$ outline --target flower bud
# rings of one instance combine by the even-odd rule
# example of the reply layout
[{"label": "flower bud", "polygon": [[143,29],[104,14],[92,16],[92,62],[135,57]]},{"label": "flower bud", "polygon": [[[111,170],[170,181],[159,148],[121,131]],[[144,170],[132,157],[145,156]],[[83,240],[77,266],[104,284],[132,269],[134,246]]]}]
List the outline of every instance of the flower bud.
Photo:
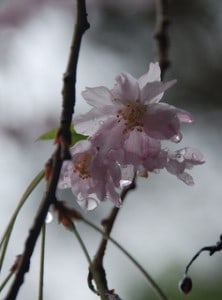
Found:
[{"label": "flower bud", "polygon": [[185,294],[188,294],[192,289],[192,282],[191,278],[185,275],[181,281],[180,281],[178,285],[180,290]]}]

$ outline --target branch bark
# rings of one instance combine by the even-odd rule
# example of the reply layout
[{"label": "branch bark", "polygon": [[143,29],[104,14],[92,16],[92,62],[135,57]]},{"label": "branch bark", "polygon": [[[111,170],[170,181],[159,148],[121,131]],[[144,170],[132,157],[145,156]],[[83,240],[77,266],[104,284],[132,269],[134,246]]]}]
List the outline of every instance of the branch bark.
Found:
[{"label": "branch bark", "polygon": [[157,41],[157,54],[160,67],[161,71],[161,74],[162,80],[166,70],[169,66],[170,65],[170,61],[168,56],[169,42],[168,29],[170,22],[170,20],[168,12],[168,0],[155,0],[156,2],[156,28],[155,32],[154,37]]},{"label": "branch bark", "polygon": [[68,64],[64,76],[63,89],[62,93],[63,97],[62,111],[60,125],[57,136],[57,148],[52,157],[52,173],[47,183],[47,187],[39,208],[25,243],[24,249],[19,266],[11,286],[4,300],[12,300],[16,299],[19,290],[24,280],[25,273],[29,272],[31,258],[39,235],[47,214],[49,208],[54,200],[63,160],[69,158],[69,149],[71,138],[70,128],[75,104],[75,89],[77,65],[80,47],[83,34],[89,28],[89,24],[87,20],[87,15],[86,11],[85,0],[77,0],[77,19],[71,44],[70,56],[68,60]]},{"label": "branch bark", "polygon": [[[97,251],[91,264],[90,269],[90,278],[94,280],[96,284],[98,293],[100,295],[101,299],[102,300],[107,300],[109,291],[108,284],[106,279],[106,275],[105,270],[103,264],[104,257],[108,242],[107,236],[108,237],[109,237],[117,217],[120,209],[116,207],[114,207],[111,211],[108,217],[102,221],[102,225],[104,226],[104,237],[102,238]],[[136,188],[135,177],[134,178],[130,186],[129,186],[123,190],[121,196],[122,202],[124,201],[126,196],[130,190],[132,190]]]}]

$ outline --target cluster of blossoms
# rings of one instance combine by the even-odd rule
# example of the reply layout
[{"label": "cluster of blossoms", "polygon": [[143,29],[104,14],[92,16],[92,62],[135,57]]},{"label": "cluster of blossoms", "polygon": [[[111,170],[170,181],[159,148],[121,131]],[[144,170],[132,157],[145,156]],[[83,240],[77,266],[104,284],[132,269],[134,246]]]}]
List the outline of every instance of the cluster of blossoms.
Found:
[{"label": "cluster of blossoms", "polygon": [[151,63],[147,73],[137,79],[127,73],[123,73],[117,76],[113,89],[109,89],[103,86],[92,88],[87,88],[82,94],[87,103],[93,107],[90,111],[74,120],[75,128],[78,132],[88,135],[88,139],[77,143],[71,149],[72,161],[64,161],[59,184],[59,188],[71,188],[78,201],[79,205],[87,209],[93,209],[102,201],[109,198],[117,206],[121,206],[121,191],[123,187],[131,183],[135,173],[146,178],[149,172],[156,172],[163,168],[189,185],[193,185],[193,178],[186,170],[203,163],[203,157],[199,150],[187,147],[174,152],[161,145],[164,140],[170,140],[176,143],[180,142],[182,138],[180,127],[181,123],[192,123],[193,119],[190,113],[166,103],[159,102],[166,90],[175,84],[175,80],[164,82],[160,82],[160,69],[158,63]]}]

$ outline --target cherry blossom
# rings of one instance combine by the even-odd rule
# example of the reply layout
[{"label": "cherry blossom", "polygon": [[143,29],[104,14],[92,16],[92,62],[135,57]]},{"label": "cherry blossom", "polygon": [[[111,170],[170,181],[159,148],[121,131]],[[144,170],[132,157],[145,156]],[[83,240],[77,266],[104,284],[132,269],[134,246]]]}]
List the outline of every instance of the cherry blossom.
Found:
[{"label": "cherry blossom", "polygon": [[117,206],[121,206],[121,190],[132,182],[135,174],[146,178],[150,172],[158,172],[163,168],[177,177],[188,185],[193,185],[193,177],[186,171],[195,166],[203,163],[203,156],[198,149],[187,147],[173,152],[163,146],[163,140],[169,140],[176,143],[182,140],[181,123],[191,123],[193,119],[190,113],[166,103],[160,102],[166,90],[174,85],[177,81],[160,82],[160,69],[158,63],[151,63],[148,72],[137,79],[127,73],[122,73],[116,77],[116,82],[113,88],[109,89],[103,86],[92,88],[87,88],[82,94],[87,103],[93,107],[90,111],[74,120],[75,130],[89,136],[87,140],[79,142],[71,148],[72,160],[64,162],[59,183],[59,188],[71,188],[80,206],[87,209],[93,209],[102,201],[109,199]]},{"label": "cherry blossom", "polygon": [[88,113],[76,118],[74,122],[76,130],[81,133],[90,135],[95,133],[101,126],[105,122],[112,122],[114,126],[120,128],[127,138],[133,131],[141,132],[145,132],[147,136],[161,140],[166,139],[170,139],[175,142],[179,142],[182,137],[180,130],[180,126],[181,122],[190,123],[194,120],[189,113],[166,103],[159,103],[165,91],[176,83],[176,79],[165,83],[160,81],[160,69],[158,63],[151,63],[148,72],[138,79],[127,73],[122,73],[116,77],[116,82],[113,89],[109,89],[103,86],[92,88],[87,88],[82,94],[87,103],[93,107]]},{"label": "cherry blossom", "polygon": [[121,181],[125,181],[125,185],[131,183],[132,175],[132,171],[128,172],[122,172],[119,164],[115,161],[111,160],[111,156],[104,156],[97,147],[96,149],[89,140],[88,140],[78,142],[78,143],[70,149],[72,160],[70,161],[64,161],[61,173],[58,187],[61,189],[70,188],[77,199],[77,201],[80,206],[89,210],[96,208],[100,202],[109,199],[118,207],[121,205],[121,199],[120,195],[121,187]]}]

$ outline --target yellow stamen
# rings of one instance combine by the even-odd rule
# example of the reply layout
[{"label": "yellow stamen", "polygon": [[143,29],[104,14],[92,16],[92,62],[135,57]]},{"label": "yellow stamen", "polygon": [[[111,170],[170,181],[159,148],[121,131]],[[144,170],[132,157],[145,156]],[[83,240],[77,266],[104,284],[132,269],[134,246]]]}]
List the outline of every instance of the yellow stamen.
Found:
[{"label": "yellow stamen", "polygon": [[139,131],[142,131],[143,127],[143,124],[142,119],[146,110],[146,105],[142,104],[139,100],[134,101],[136,102],[128,102],[126,106],[123,108],[118,110],[117,113],[118,123],[122,118],[125,122],[125,125],[126,127],[124,131],[124,132],[131,131],[135,129]]}]

